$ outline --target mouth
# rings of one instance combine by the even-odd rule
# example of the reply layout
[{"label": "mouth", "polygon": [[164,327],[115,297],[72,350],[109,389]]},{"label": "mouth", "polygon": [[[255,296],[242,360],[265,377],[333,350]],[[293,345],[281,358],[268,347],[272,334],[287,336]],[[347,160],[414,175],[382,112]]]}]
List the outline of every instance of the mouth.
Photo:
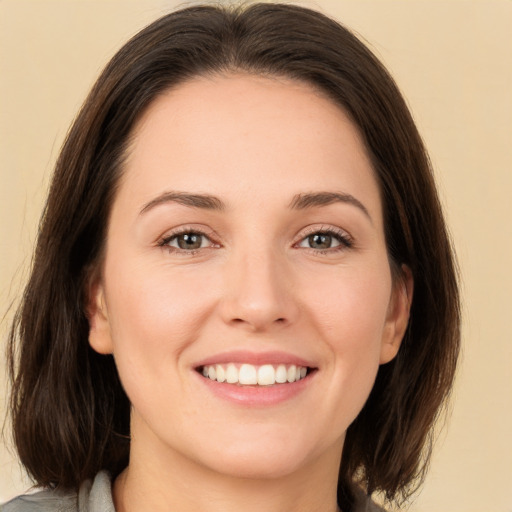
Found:
[{"label": "mouth", "polygon": [[288,385],[302,380],[306,378],[315,371],[315,368],[290,364],[269,364],[255,365],[247,363],[237,363],[233,362],[222,364],[208,364],[197,367],[196,371],[206,379],[220,383],[239,386],[266,387],[280,385]]}]

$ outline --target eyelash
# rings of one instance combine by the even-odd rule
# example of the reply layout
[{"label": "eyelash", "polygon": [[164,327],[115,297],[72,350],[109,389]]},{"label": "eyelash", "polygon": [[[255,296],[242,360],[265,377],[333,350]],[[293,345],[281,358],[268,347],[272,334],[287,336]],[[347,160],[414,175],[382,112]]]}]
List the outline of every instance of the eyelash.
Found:
[{"label": "eyelash", "polygon": [[[212,233],[208,233],[200,229],[184,227],[165,236],[157,242],[157,246],[164,248],[174,253],[186,255],[193,255],[201,250],[220,247],[220,244],[216,243],[213,239]],[[317,254],[327,255],[353,248],[354,244],[352,237],[342,230],[331,227],[311,227],[301,234],[301,238],[293,244],[293,247],[300,247],[300,244],[313,235],[320,235],[329,236],[336,240],[339,244],[338,246],[321,249],[317,249],[310,247],[303,247]],[[207,239],[211,245],[194,249],[187,249],[170,246],[170,243],[183,235],[187,235],[203,237]]]},{"label": "eyelash", "polygon": [[330,247],[325,249],[319,249],[304,247],[307,249],[314,252],[316,254],[327,255],[343,251],[354,247],[354,241],[350,235],[343,230],[328,226],[318,228],[317,226],[312,226],[314,227],[307,228],[305,233],[301,233],[301,238],[293,246],[297,246],[308,239],[310,237],[314,235],[326,235],[331,237],[337,241],[339,245],[334,247]]},{"label": "eyelash", "polygon": [[[220,247],[220,244],[216,243],[212,240],[214,238],[212,233],[208,233],[202,230],[188,227],[184,227],[165,236],[157,242],[157,246],[166,249],[170,252],[178,254],[189,255],[195,255],[198,251],[215,247]],[[206,238],[210,243],[211,245],[207,247],[202,247],[195,249],[191,249],[189,250],[171,246],[170,243],[174,240],[183,235],[193,235]]]}]

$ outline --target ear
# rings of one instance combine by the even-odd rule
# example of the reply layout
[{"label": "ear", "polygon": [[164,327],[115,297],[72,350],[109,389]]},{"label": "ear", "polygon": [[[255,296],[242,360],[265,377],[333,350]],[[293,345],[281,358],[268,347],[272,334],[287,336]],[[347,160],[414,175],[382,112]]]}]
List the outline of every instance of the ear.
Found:
[{"label": "ear", "polygon": [[89,344],[95,351],[101,354],[113,354],[113,349],[112,342],[109,319],[105,299],[104,286],[99,278],[91,282],[88,287],[87,308],[87,316],[89,323]]},{"label": "ear", "polygon": [[389,362],[395,357],[398,352],[408,324],[413,294],[414,283],[411,270],[405,265],[401,265],[402,275],[395,280],[388,309],[385,327],[383,333],[380,358],[380,364],[384,364]]}]

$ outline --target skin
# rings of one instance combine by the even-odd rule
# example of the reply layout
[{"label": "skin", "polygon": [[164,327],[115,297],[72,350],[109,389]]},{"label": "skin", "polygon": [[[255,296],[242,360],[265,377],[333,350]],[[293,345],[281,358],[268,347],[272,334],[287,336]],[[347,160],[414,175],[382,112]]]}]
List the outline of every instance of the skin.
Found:
[{"label": "skin", "polygon": [[[126,391],[132,403],[132,440],[129,466],[114,483],[116,510],[245,511],[336,511],[337,475],[346,429],[361,410],[373,384],[379,366],[395,357],[407,324],[412,286],[411,277],[393,284],[385,243],[381,199],[371,164],[357,130],[341,109],[308,85],[281,79],[240,74],[192,79],[156,99],[137,124],[109,221],[105,255],[98,278],[90,284],[90,345],[101,354],[113,354]],[[212,395],[196,370],[197,361],[234,349],[257,353],[278,350],[307,360],[315,370],[299,394],[277,404],[251,407]],[[221,209],[204,208],[160,197],[170,191],[213,196],[223,203]],[[337,193],[356,199],[294,209],[296,195],[322,192]],[[198,250],[180,249],[176,232],[205,233]],[[320,250],[308,236],[332,230],[331,246]]]}]

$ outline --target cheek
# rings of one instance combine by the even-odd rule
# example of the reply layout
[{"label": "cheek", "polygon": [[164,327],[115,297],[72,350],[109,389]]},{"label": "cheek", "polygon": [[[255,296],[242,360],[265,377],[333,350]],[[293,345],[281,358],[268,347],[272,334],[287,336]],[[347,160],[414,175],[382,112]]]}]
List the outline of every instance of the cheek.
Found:
[{"label": "cheek", "polygon": [[309,286],[309,295],[317,300],[309,300],[309,311],[314,319],[316,331],[320,332],[330,351],[329,373],[332,377],[327,387],[327,402],[339,404],[331,410],[333,425],[342,422],[343,430],[356,417],[372,389],[379,366],[382,337],[384,331],[391,288],[391,279],[388,267],[384,267],[380,270],[357,272],[352,269],[340,269],[339,275],[315,279],[316,286]]},{"label": "cheek", "polygon": [[305,295],[308,299],[308,308],[312,311],[317,328],[327,335],[334,346],[342,346],[364,355],[364,350],[357,350],[380,344],[382,332],[385,324],[391,290],[391,280],[389,268],[383,264],[373,269],[358,269],[346,267],[342,267],[322,276],[317,275],[314,280],[305,282],[301,285],[306,291]]},{"label": "cheek", "polygon": [[[109,317],[114,357],[123,386],[134,408],[142,418],[150,421],[157,410],[169,429],[179,430],[181,423],[173,421],[175,410],[189,410],[189,414],[195,414],[181,398],[187,396],[187,379],[183,377],[190,371],[184,362],[183,353],[192,345],[199,335],[200,320],[211,307],[213,300],[210,295],[210,288],[204,284],[209,282],[196,274],[197,279],[191,277],[190,273],[185,271],[172,272],[163,265],[157,263],[150,265],[124,264],[124,268],[114,264],[110,270],[107,292]],[[163,405],[169,402],[171,396],[175,407],[169,410]]]},{"label": "cheek", "polygon": [[110,269],[108,286],[107,290],[109,318],[115,358],[119,365],[129,366],[137,371],[166,372],[180,360],[176,357],[197,337],[201,317],[209,310],[212,299],[209,294],[209,287],[205,287],[205,281],[197,277],[192,279],[187,271],[171,272],[162,265],[157,264],[150,266],[132,266],[128,268],[119,267]]}]

